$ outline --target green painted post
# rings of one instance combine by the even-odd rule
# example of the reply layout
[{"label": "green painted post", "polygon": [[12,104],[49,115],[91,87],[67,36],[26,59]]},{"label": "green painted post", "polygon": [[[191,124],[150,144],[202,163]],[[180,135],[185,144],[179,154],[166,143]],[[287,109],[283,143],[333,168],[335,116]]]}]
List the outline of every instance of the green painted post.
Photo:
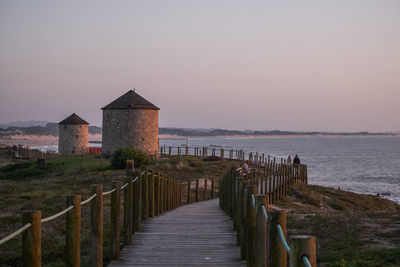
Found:
[{"label": "green painted post", "polygon": [[272,211],[268,213],[268,232],[269,244],[268,248],[269,262],[269,266],[278,266],[287,267],[287,253],[285,248],[280,238],[279,233],[277,229],[277,223],[281,226],[285,239],[286,237],[286,211]]}]

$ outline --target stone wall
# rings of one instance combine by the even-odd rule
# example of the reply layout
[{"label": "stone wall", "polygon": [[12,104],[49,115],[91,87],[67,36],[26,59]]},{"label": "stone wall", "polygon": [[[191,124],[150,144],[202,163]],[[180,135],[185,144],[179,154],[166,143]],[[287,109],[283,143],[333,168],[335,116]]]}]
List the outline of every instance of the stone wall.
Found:
[{"label": "stone wall", "polygon": [[79,125],[73,124],[69,125],[63,124],[59,124],[59,153],[65,155],[74,155],[81,154],[87,151],[88,145],[88,125]]},{"label": "stone wall", "polygon": [[112,155],[117,148],[126,147],[130,147],[141,150],[149,155],[154,155],[158,156],[159,139],[158,118],[158,110],[146,109],[105,109],[103,112],[102,149],[102,153],[106,155]]}]

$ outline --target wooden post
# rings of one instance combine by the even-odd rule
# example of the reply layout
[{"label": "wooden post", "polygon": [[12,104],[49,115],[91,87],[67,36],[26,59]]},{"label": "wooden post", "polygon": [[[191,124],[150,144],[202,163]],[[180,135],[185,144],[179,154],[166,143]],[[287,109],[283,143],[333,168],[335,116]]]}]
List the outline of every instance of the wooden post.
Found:
[{"label": "wooden post", "polygon": [[155,185],[154,178],[154,170],[151,170],[151,174],[149,178],[148,189],[149,187],[149,217],[154,218],[154,208],[155,192],[154,183]]},{"label": "wooden post", "polygon": [[207,187],[208,181],[205,177],[204,182],[204,200],[207,200]]},{"label": "wooden post", "polygon": [[147,219],[149,214],[148,215],[149,207],[148,198],[149,200],[148,192],[149,194],[148,187],[148,179],[149,181],[148,169],[146,168],[144,169],[145,173],[144,176],[142,178],[142,207],[143,215],[142,213],[143,219]]},{"label": "wooden post", "polygon": [[133,218],[134,224],[134,229],[132,229],[136,232],[141,230],[142,214],[142,172],[139,172],[139,174],[138,178],[133,185],[133,191],[134,189],[133,198],[134,198],[133,203],[133,214],[134,220]]},{"label": "wooden post", "polygon": [[163,213],[164,211],[164,204],[165,196],[164,198],[165,193],[164,188],[165,190],[165,184],[164,184],[165,182],[164,175],[160,173],[160,205],[159,203],[160,207],[160,213]]},{"label": "wooden post", "polygon": [[183,185],[182,182],[179,182],[179,201],[178,205],[181,206],[182,206],[183,201],[182,198]]},{"label": "wooden post", "polygon": [[127,245],[131,244],[132,238],[132,213],[133,209],[132,204],[132,189],[133,191],[132,184],[132,179],[128,178],[124,181],[126,181],[127,185],[124,189],[124,224],[123,229],[124,227],[124,240]]},{"label": "wooden post", "polygon": [[26,230],[22,233],[22,252],[23,266],[34,267],[41,267],[41,211],[35,211],[33,212],[24,212],[22,218],[23,225],[30,223],[32,224],[31,227]]},{"label": "wooden post", "polygon": [[215,187],[215,180],[216,179],[212,178],[211,187],[211,199],[214,199],[214,197],[215,191],[214,193]]},{"label": "wooden post", "polygon": [[189,181],[187,185],[188,186],[187,191],[187,204],[190,204],[191,202],[191,181]]},{"label": "wooden post", "polygon": [[164,189],[163,204],[163,208],[164,212],[167,211],[167,200],[168,190],[168,186],[167,175],[164,174],[163,177],[164,177],[163,181],[164,179]]},{"label": "wooden post", "polygon": [[103,185],[97,185],[92,187],[92,193],[96,193],[96,197],[91,201],[91,221],[90,219],[91,227],[91,266],[99,266],[99,267],[103,266],[103,194],[102,196],[103,190]]},{"label": "wooden post", "polygon": [[200,201],[199,200],[199,179],[197,179],[196,182],[196,197],[195,195],[196,199],[196,202]]},{"label": "wooden post", "polygon": [[252,195],[256,196],[258,189],[256,185],[251,185],[246,187],[246,191],[247,195],[245,210],[246,215],[245,234],[245,242],[246,258],[250,266],[254,266],[254,260],[255,260],[254,256],[256,249],[256,206],[253,207]]},{"label": "wooden post", "polygon": [[66,266],[80,267],[80,244],[81,214],[81,195],[75,195],[73,196],[67,196],[67,207],[72,205],[75,207],[66,214]]},{"label": "wooden post", "polygon": [[170,201],[171,199],[170,209],[172,210],[174,209],[175,193],[175,179],[171,178],[171,192]]},{"label": "wooden post", "polygon": [[302,258],[304,256],[306,256],[312,266],[317,266],[316,255],[316,239],[314,236],[300,235],[296,235],[291,237],[289,241],[290,245],[290,267],[303,267],[304,265]]},{"label": "wooden post", "polygon": [[160,173],[158,170],[157,175],[157,176],[154,181],[154,189],[155,187],[154,196],[154,215],[157,216],[160,214]]},{"label": "wooden post", "polygon": [[112,241],[111,250],[112,259],[117,261],[120,257],[120,229],[119,222],[121,207],[121,182],[117,181],[113,181],[112,186],[115,190],[111,195],[111,235]]},{"label": "wooden post", "polygon": [[173,189],[174,187],[173,192],[173,208],[174,210],[177,206],[178,195],[177,184],[178,184],[176,179],[173,179]]},{"label": "wooden post", "polygon": [[[244,214],[243,207],[243,200],[245,184],[244,178],[237,178],[238,188],[236,200],[236,210],[234,220],[234,224],[235,228],[237,231],[237,240],[238,244],[242,245],[242,241],[243,217],[243,212]],[[241,255],[243,260],[244,259],[244,255]],[[222,196],[220,193],[220,200]],[[218,189],[221,190],[221,189],[222,188]]]},{"label": "wooden post", "polygon": [[263,206],[267,212],[268,210],[268,196],[263,194],[264,195],[257,195],[255,199],[256,201],[257,212],[256,217],[256,241],[255,262],[255,266],[259,266],[262,267],[267,266],[268,262],[268,249],[267,251],[268,243],[268,222],[264,215]]},{"label": "wooden post", "polygon": [[169,183],[170,185],[170,179],[166,174],[165,176],[165,182],[166,180],[165,185],[165,211],[169,211],[169,200],[170,188]]},{"label": "wooden post", "polygon": [[172,210],[173,206],[172,204],[173,200],[172,195],[173,197],[173,178],[170,176],[168,176],[169,182],[170,180],[169,185],[169,210]]},{"label": "wooden post", "polygon": [[277,229],[277,223],[281,226],[285,239],[286,237],[286,211],[271,211],[268,215],[268,237],[269,241],[268,245],[269,265],[267,266],[278,266],[287,267],[287,253],[285,248],[282,242]]}]

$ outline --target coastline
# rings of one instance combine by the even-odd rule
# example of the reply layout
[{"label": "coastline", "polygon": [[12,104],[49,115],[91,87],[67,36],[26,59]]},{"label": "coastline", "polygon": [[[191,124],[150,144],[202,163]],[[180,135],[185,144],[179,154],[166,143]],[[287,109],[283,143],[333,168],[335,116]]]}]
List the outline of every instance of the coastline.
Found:
[{"label": "coastline", "polygon": [[[166,134],[160,134],[159,137],[160,140],[175,140],[198,139],[242,139],[281,138],[290,138],[321,137],[340,137],[344,138],[349,137],[360,137],[358,138],[367,137],[400,137],[400,134],[394,133],[389,134],[322,134],[293,134],[271,135],[216,135],[186,136]],[[48,135],[35,135],[15,134],[13,135],[0,137],[0,144],[5,145],[11,146],[15,144],[17,145],[30,146],[51,146],[58,145],[58,136]],[[89,140],[98,142],[102,140],[102,134],[89,134]]]}]

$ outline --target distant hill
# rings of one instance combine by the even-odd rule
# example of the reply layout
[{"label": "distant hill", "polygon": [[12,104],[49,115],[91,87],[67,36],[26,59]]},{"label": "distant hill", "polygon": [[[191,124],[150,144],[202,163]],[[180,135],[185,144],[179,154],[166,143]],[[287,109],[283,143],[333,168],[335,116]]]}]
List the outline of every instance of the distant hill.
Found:
[{"label": "distant hill", "polygon": [[13,122],[5,124],[0,124],[0,128],[5,129],[11,127],[25,127],[38,126],[42,126],[44,127],[49,122],[45,121],[37,121],[31,120],[33,121],[19,122]]},{"label": "distant hill", "polygon": [[[187,137],[200,136],[233,136],[237,135],[248,136],[283,136],[306,135],[324,135],[347,136],[364,136],[387,135],[399,135],[392,133],[381,133],[359,132],[324,132],[310,131],[306,132],[273,130],[267,131],[256,131],[246,130],[242,131],[238,130],[214,129],[204,129],[182,128],[173,128],[161,127],[159,130],[159,134]],[[12,126],[4,128],[0,128],[0,136],[7,136],[15,134],[38,135],[49,135],[58,136],[58,123],[47,122],[43,125],[37,125],[39,124],[43,124],[43,121],[30,121],[28,122],[23,122],[13,123],[23,126]],[[89,134],[101,134],[103,128],[96,126],[89,126]],[[34,125],[27,126],[31,124]]]},{"label": "distant hill", "polygon": [[188,137],[193,136],[232,136],[236,135],[251,136],[283,136],[306,135],[325,135],[348,136],[364,136],[387,135],[395,135],[392,133],[381,133],[359,132],[323,132],[311,131],[307,132],[291,131],[282,131],[278,130],[264,131],[255,131],[247,130],[243,131],[237,130],[213,129],[202,129],[178,128],[159,128],[159,133],[164,134],[180,136]]},{"label": "distant hill", "polygon": [[[43,126],[38,126],[20,127],[16,127],[14,126],[1,129],[0,130],[0,136],[5,136],[17,134],[36,135],[49,135],[58,136],[58,125],[57,123],[45,122],[47,123]],[[90,126],[89,124],[89,133],[92,134],[101,134],[101,127],[95,126]]]}]

